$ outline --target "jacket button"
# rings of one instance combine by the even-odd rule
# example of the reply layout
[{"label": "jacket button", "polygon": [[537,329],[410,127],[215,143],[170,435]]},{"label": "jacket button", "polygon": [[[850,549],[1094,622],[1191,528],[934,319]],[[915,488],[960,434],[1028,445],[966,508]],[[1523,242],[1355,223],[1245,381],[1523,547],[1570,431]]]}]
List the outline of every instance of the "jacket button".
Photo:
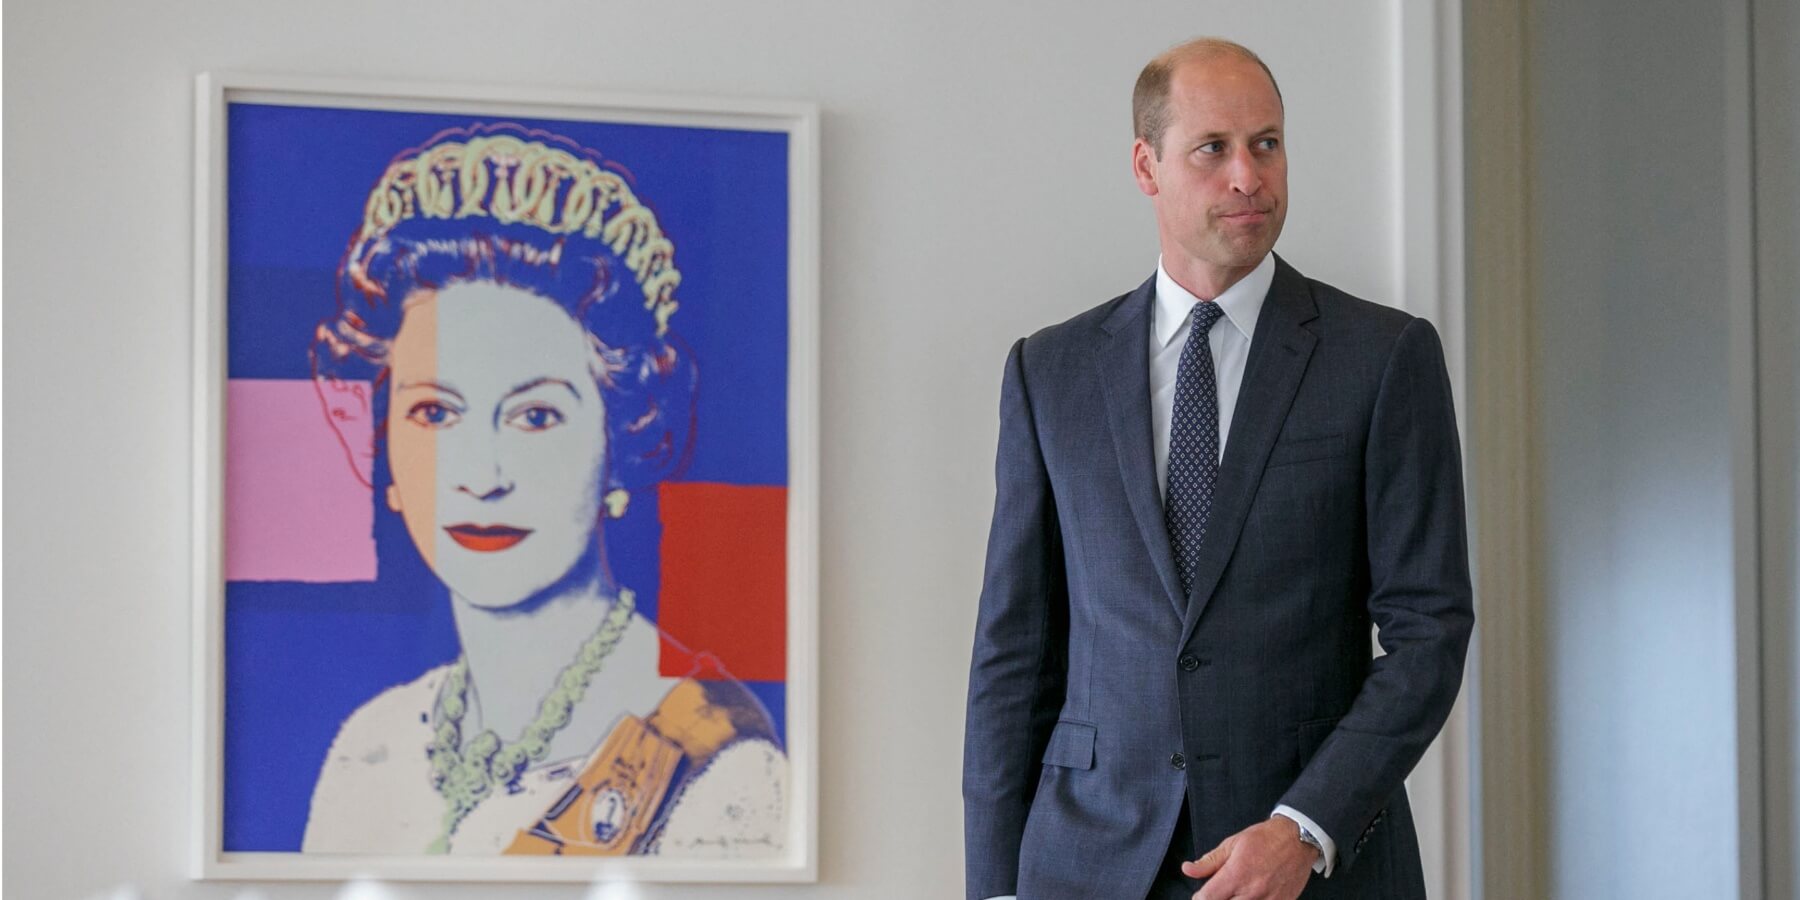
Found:
[{"label": "jacket button", "polygon": [[1186,766],[1186,758],[1181,752],[1175,752],[1170,758],[1170,765],[1177,770],[1184,770]]},{"label": "jacket button", "polygon": [[1200,659],[1191,654],[1184,654],[1179,658],[1178,662],[1181,669],[1188,672],[1192,672],[1198,669],[1201,665]]}]

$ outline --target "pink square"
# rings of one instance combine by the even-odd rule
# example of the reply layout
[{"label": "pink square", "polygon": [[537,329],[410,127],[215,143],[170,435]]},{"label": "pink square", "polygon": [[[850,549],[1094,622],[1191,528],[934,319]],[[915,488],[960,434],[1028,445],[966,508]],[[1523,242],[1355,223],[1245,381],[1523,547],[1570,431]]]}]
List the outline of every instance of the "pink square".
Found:
[{"label": "pink square", "polygon": [[346,447],[366,448],[371,437],[368,417],[341,423],[343,437],[329,423],[317,389],[312,381],[231,379],[227,389],[225,500],[225,570],[228,581],[352,582],[374,580],[377,571],[371,490],[357,476]]}]

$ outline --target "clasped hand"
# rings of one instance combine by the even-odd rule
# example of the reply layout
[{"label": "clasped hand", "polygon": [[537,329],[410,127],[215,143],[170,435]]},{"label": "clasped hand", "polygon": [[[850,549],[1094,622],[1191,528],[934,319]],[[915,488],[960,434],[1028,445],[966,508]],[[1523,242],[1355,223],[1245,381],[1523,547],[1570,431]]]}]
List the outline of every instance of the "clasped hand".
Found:
[{"label": "clasped hand", "polygon": [[1209,879],[1192,900],[1295,900],[1306,885],[1319,854],[1318,850],[1299,839],[1298,825],[1287,817],[1277,816],[1232,835],[1197,860],[1182,863],[1182,874],[1195,879]]}]

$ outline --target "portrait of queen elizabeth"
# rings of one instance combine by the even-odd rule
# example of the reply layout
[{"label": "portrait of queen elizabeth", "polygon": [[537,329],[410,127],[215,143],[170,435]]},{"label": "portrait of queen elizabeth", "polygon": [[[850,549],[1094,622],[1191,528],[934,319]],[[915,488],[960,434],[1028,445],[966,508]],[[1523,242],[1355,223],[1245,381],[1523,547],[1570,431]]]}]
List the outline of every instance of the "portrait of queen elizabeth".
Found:
[{"label": "portrait of queen elizabeth", "polygon": [[608,556],[607,530],[631,522],[635,503],[685,466],[695,440],[701,362],[680,336],[682,309],[677,248],[626,172],[595,151],[549,131],[509,123],[450,128],[396,157],[377,178],[338,269],[335,312],[316,325],[309,358],[323,420],[339,433],[346,463],[370,491],[377,520],[397,521],[425,568],[447,593],[457,650],[453,659],[366,697],[338,726],[311,790],[301,848],[305,853],[619,855],[743,858],[779,854],[786,832],[788,765],[780,729],[757,696],[704,647],[687,647],[654,622]]}]

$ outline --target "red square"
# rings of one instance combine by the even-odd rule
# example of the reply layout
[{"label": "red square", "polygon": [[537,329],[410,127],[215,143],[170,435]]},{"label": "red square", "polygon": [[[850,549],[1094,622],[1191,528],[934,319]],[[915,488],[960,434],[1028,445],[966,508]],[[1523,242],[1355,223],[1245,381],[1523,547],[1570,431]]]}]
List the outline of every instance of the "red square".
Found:
[{"label": "red square", "polygon": [[695,657],[711,655],[731,676],[744,681],[783,681],[786,677],[786,487],[746,486],[704,483],[662,483],[658,498],[662,527],[658,626],[665,633],[659,667],[664,676],[708,675],[712,661]]}]

